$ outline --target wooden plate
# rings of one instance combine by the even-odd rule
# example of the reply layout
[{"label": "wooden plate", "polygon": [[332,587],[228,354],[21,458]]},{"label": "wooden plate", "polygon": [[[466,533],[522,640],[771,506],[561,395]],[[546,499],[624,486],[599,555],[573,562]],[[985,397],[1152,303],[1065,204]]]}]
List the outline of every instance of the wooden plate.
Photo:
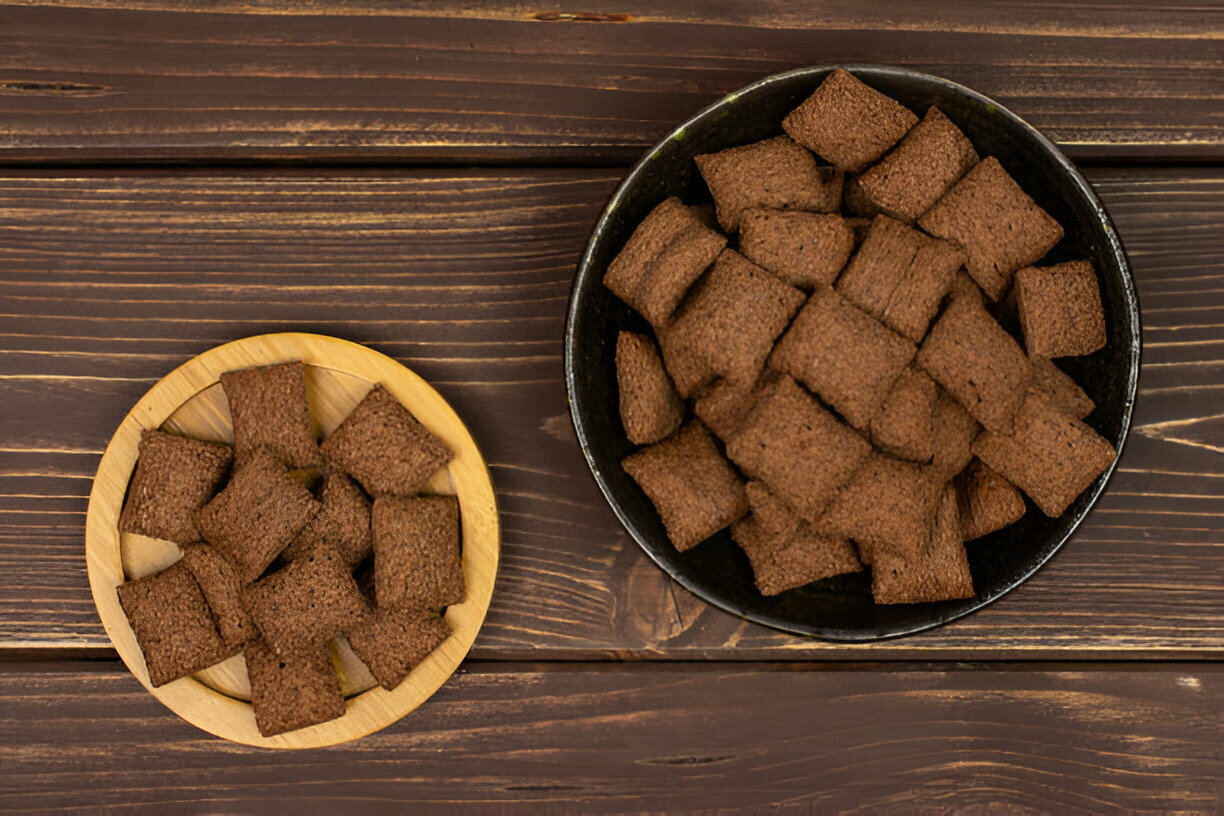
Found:
[{"label": "wooden plate", "polygon": [[[278,748],[319,747],[348,741],[381,729],[409,713],[435,692],[458,667],[474,641],[490,602],[499,559],[499,527],[491,481],[485,464],[468,431],[448,404],[422,379],[386,355],[345,340],[313,334],[285,333],[250,337],[216,347],[186,362],[157,383],[125,417],[106,449],[92,487],[86,522],[86,561],[93,599],[109,637],[129,669],[161,702],[189,722],[220,737],[250,745]],[[294,360],[306,363],[306,386],[312,417],[321,436],[329,435],[373,385],[380,383],[456,453],[452,461],[431,480],[425,491],[458,495],[462,529],[462,559],[467,592],[465,602],[448,607],[446,617],[453,634],[393,691],[381,689],[345,644],[333,645],[332,655],[347,701],[347,713],[339,719],[269,738],[259,735],[249,701],[249,684],[241,654],[198,674],[155,688],[151,686],[141,650],[117,599],[116,585],[158,571],[181,557],[176,544],[117,531],[118,518],[137,457],[140,435],[144,428],[161,428],[207,440],[232,442],[231,419],[218,375],[226,371]]]}]

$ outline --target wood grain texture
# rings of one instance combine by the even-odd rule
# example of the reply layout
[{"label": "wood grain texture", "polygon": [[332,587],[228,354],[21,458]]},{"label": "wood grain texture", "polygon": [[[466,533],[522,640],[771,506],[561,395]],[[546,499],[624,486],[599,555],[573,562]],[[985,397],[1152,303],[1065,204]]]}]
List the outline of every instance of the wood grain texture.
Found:
[{"label": "wood grain texture", "polygon": [[670,582],[626,536],[599,495],[572,437],[561,377],[561,331],[570,278],[591,224],[619,178],[619,171],[555,169],[445,172],[78,173],[66,176],[28,172],[0,176],[0,403],[5,411],[0,448],[0,646],[9,653],[110,655],[88,593],[81,547],[85,502],[102,447],[133,403],[163,374],[201,350],[236,337],[277,330],[314,331],[354,339],[399,359],[432,383],[466,421],[492,469],[503,527],[503,560],[490,614],[472,653],[483,659],[763,659],[1221,657],[1224,648],[1224,327],[1224,170],[1097,170],[1091,173],[1131,254],[1142,298],[1146,349],[1135,428],[1116,477],[1097,509],[1062,553],[1029,582],[995,605],[954,624],[916,637],[861,647],[821,644],[775,633],[708,607]]},{"label": "wood grain texture", "polygon": [[111,3],[70,1],[47,6],[0,5],[0,161],[301,160],[532,161],[627,162],[690,114],[760,76],[803,65],[842,62],[878,62],[909,66],[971,85],[1027,119],[1078,157],[1224,157],[1224,125],[1218,115],[1224,82],[1224,10],[1188,3],[981,3],[959,0],[934,8],[871,0],[818,5],[674,3],[667,12],[623,1],[585,9],[545,4],[404,4],[367,0],[337,4],[274,2],[252,4],[138,0]]},{"label": "wood grain texture", "polygon": [[82,808],[132,813],[260,811],[398,813],[426,806],[430,812],[494,812],[506,814],[639,812],[951,814],[1213,813],[1221,803],[1219,741],[1223,675],[1218,666],[1168,664],[1150,672],[1119,667],[1079,671],[782,671],[760,668],[533,666],[486,667],[456,675],[431,701],[395,726],[350,745],[287,755],[220,743],[166,712],[124,671],[72,663],[55,666],[0,665],[0,733],[27,735],[21,742],[0,740],[0,812],[30,814]]}]

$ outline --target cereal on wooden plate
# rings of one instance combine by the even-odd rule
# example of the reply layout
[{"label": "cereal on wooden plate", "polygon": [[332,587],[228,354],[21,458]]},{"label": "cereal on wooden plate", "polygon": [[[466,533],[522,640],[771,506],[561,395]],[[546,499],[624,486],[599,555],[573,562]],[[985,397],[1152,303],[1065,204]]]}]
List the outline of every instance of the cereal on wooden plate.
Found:
[{"label": "cereal on wooden plate", "polygon": [[119,521],[120,531],[169,540],[181,546],[200,541],[201,535],[195,520],[195,513],[210,500],[228,473],[232,459],[230,446],[192,439],[147,428],[141,435],[138,459]]},{"label": "cereal on wooden plate", "polygon": [[378,610],[348,634],[347,638],[354,652],[368,668],[379,684],[388,690],[394,690],[404,678],[450,635],[451,629],[444,619],[431,610],[402,605]]},{"label": "cereal on wooden plate", "polygon": [[411,495],[419,491],[433,474],[449,462],[453,455],[445,443],[426,428],[381,385],[376,385],[322,444],[321,449],[330,462],[354,478],[371,494]]},{"label": "cereal on wooden plate", "polygon": [[215,498],[197,512],[196,521],[206,540],[237,565],[243,585],[249,584],[258,578],[319,510],[319,503],[304,486],[287,472],[282,461],[264,449],[258,449],[237,466],[228,484]]},{"label": "cereal on wooden plate", "polygon": [[325,644],[313,644],[278,654],[260,639],[248,643],[243,651],[251,688],[251,702],[257,726],[263,736],[268,737],[335,719],[346,714],[346,704]]},{"label": "cereal on wooden plate", "polygon": [[308,406],[305,385],[305,366],[299,360],[268,366],[227,372],[220,375],[232,418],[236,460],[241,464],[259,448],[269,451],[291,468],[305,468],[319,466],[322,462]]},{"label": "cereal on wooden plate", "polygon": [[161,572],[119,585],[117,590],[121,606],[131,625],[144,657],[151,684],[156,687],[202,670],[235,654],[239,648],[227,645],[218,630],[200,588],[185,565],[176,563]]},{"label": "cereal on wooden plate", "polygon": [[462,567],[459,504],[455,496],[427,496],[409,497],[379,497],[375,499],[372,516],[375,562],[376,598],[379,609],[406,604],[428,609],[437,609],[463,601],[466,594]]},{"label": "cereal on wooden plate", "polygon": [[290,561],[309,556],[319,545],[330,544],[350,568],[354,568],[372,552],[370,504],[356,483],[345,474],[333,469],[325,477],[319,494],[320,510],[298,533],[296,538],[281,555],[285,560]]}]

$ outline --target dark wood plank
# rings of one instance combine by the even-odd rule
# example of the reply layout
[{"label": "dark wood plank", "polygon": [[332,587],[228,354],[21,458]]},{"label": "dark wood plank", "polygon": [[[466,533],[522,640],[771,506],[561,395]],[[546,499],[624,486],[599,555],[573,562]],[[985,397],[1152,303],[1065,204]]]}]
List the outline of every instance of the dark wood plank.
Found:
[{"label": "dark wood plank", "polygon": [[982,4],[967,0],[907,7],[882,0],[812,6],[681,2],[661,13],[620,2],[582,13],[552,4],[458,4],[444,0],[423,5],[357,0],[327,7],[314,3],[189,3],[178,0],[124,0],[118,3],[70,1],[36,7],[0,7],[0,161],[101,161],[303,159],[627,162],[690,113],[765,74],[814,63],[877,62],[909,66],[971,85],[1023,115],[1078,157],[1224,157],[1224,127],[1218,115],[1224,81],[1224,10],[1196,3],[1095,2]]},{"label": "dark wood plank", "polygon": [[0,449],[0,649],[105,656],[109,646],[91,605],[82,556],[82,529],[90,483],[101,451],[125,412],[157,378],[193,355],[225,340],[272,330],[297,329],[347,336],[395,356],[433,382],[469,424],[492,467],[504,525],[503,563],[490,616],[474,651],[482,659],[575,659],[597,657],[747,659],[1049,657],[1221,657],[1224,653],[1224,422],[1219,409],[1224,387],[1224,170],[1100,170],[1092,174],[1132,255],[1143,302],[1146,350],[1136,427],[1111,490],[1065,551],[1023,587],[986,610],[938,631],[862,649],[809,642],[745,623],[704,604],[669,582],[623,533],[595,487],[572,437],[561,379],[561,330],[571,274],[592,222],[618,179],[619,171],[539,170],[436,172],[81,173],[68,178],[30,172],[0,176],[0,400],[5,416]]},{"label": "dark wood plank", "polygon": [[1149,672],[1122,667],[1063,671],[794,671],[755,667],[642,667],[626,670],[580,666],[475,667],[454,677],[425,706],[382,732],[337,748],[284,753],[224,744],[176,718],[124,672],[105,666],[7,664],[0,674],[0,811],[26,814],[82,808],[136,813],[281,811],[399,813],[418,805],[443,814],[478,808],[504,814],[615,812],[769,813],[858,812],[883,814],[1172,812],[1209,814],[1221,805],[1219,739],[1223,675],[1218,666],[1167,664]]}]

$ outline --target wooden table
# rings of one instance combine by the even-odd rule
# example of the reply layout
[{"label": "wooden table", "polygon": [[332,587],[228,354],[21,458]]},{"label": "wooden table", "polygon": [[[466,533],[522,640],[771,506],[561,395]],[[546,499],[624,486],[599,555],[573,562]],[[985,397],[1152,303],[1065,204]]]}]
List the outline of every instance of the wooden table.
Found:
[{"label": "wooden table", "polygon": [[[194,4],[177,0],[64,0],[0,10],[0,810],[401,812],[410,806],[518,814],[633,811],[969,813],[1212,812],[1221,807],[1224,607],[1224,10],[1219,5],[1166,3],[941,3],[703,4],[682,0],[657,13],[617,0],[598,6],[352,0],[343,6],[275,0]],[[1144,310],[1144,364],[1134,429],[1116,478],[1086,525],[1046,568],[1000,602],[962,621],[915,637],[858,647],[792,638],[712,609],[667,579],[624,533],[596,489],[572,435],[561,376],[561,333],[570,280],[591,225],[627,166],[679,119],[756,77],[803,64],[868,61],[906,65],[966,83],[999,100],[1059,142],[1100,192],[1130,253]],[[394,356],[433,382],[468,422],[492,467],[504,524],[502,569],[490,616],[465,667],[424,707],[381,733],[335,749],[285,754],[228,745],[184,723],[149,696],[116,658],[90,603],[82,546],[87,493],[103,447],[130,405],[168,369],[230,338],[278,330],[320,331],[357,341]]]}]

